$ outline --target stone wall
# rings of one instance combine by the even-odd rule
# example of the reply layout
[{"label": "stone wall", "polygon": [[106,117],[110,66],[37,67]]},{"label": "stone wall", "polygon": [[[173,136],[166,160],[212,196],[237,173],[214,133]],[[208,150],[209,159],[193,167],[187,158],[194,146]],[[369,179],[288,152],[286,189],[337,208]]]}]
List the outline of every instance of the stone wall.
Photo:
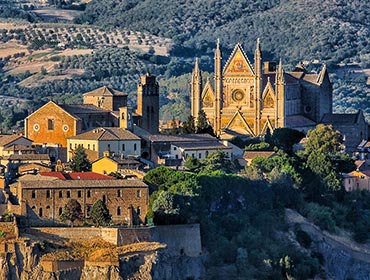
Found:
[{"label": "stone wall", "polygon": [[200,228],[199,224],[190,224],[188,225],[179,225],[159,226],[155,227],[152,236],[153,241],[167,244],[167,248],[169,253],[176,256],[180,255],[184,255],[192,257],[196,257],[202,254],[201,237],[200,232]]},{"label": "stone wall", "polygon": [[141,242],[146,242],[154,241],[166,244],[168,253],[174,256],[187,255],[185,256],[196,257],[202,254],[200,230],[199,224],[192,224],[188,225],[174,225],[151,227],[123,228],[99,228],[77,227],[70,228],[60,227],[47,227],[29,228],[25,230],[28,233],[37,235],[44,234],[53,235],[57,237],[75,241],[96,238],[101,238],[106,241],[119,246],[124,245]]},{"label": "stone wall", "polygon": [[49,272],[53,272],[66,270],[75,269],[80,269],[84,267],[84,261],[80,260],[82,261],[41,261],[40,263],[44,271]]}]

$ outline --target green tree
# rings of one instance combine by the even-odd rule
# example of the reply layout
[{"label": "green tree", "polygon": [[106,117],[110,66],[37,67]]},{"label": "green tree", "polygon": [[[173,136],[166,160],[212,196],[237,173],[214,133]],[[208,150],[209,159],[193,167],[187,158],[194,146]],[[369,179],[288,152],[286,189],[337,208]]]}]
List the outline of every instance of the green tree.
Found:
[{"label": "green tree", "polygon": [[214,135],[213,129],[211,125],[209,124],[206,113],[205,112],[203,109],[201,109],[198,114],[196,129],[196,133],[207,133],[213,135]]},{"label": "green tree", "polygon": [[314,129],[309,131],[307,135],[308,139],[304,145],[305,149],[303,153],[307,167],[316,175],[321,179],[321,182],[327,190],[342,190],[340,170],[343,166],[347,169],[351,162],[351,160],[348,156],[344,156],[343,136],[337,131],[330,125],[326,125],[320,124]]},{"label": "green tree", "polygon": [[61,216],[60,214],[60,218],[62,222],[65,222],[70,221],[72,228],[73,226],[74,221],[78,220],[82,220],[83,217],[82,210],[80,203],[75,199],[70,199],[64,207]]},{"label": "green tree", "polygon": [[196,128],[195,127],[194,121],[195,121],[193,116],[189,115],[187,121],[183,122],[183,124],[181,128],[181,133],[184,134],[191,134],[195,133]]},{"label": "green tree", "polygon": [[111,216],[107,207],[103,201],[99,199],[95,202],[90,210],[89,214],[93,222],[96,226],[103,226],[108,225],[111,221]]},{"label": "green tree", "polygon": [[272,136],[271,135],[268,141],[266,138],[267,134],[267,132],[265,137],[265,141],[273,146],[275,146],[284,151],[288,153],[292,153],[293,151],[293,145],[299,143],[301,140],[305,135],[301,132],[297,130],[289,128],[278,128],[276,129],[275,129]]},{"label": "green tree", "polygon": [[83,147],[81,146],[79,146],[75,151],[74,157],[73,157],[71,161],[70,166],[73,172],[83,172],[90,171],[91,169],[91,164],[87,157],[86,153]]}]

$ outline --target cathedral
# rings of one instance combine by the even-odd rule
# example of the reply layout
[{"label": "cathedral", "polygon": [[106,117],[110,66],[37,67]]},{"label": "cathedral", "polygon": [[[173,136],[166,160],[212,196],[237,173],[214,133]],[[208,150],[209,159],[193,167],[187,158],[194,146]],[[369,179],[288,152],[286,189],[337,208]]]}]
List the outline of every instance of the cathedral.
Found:
[{"label": "cathedral", "polygon": [[223,62],[219,39],[215,50],[214,65],[214,78],[213,83],[208,79],[203,85],[202,74],[197,60],[192,74],[191,87],[191,114],[196,120],[200,110],[204,111],[217,136],[224,137],[235,135],[245,135],[253,137],[265,134],[268,128],[271,132],[276,128],[288,127],[303,131],[313,128],[321,121],[325,114],[332,114],[332,87],[325,64],[319,73],[310,73],[300,64],[291,72],[285,72],[281,60],[278,64],[262,60],[261,44],[258,38],[254,55],[254,64],[251,63],[240,44],[236,45],[229,58]]}]

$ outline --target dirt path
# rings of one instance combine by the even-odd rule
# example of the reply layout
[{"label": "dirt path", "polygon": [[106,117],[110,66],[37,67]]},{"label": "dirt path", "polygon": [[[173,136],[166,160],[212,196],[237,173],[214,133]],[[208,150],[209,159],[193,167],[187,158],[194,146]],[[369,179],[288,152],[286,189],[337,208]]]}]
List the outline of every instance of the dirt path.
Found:
[{"label": "dirt path", "polygon": [[345,237],[330,234],[326,231],[322,230],[317,226],[309,221],[297,212],[291,209],[286,209],[285,214],[286,221],[290,224],[299,224],[302,230],[308,233],[314,241],[324,242],[330,244],[331,246],[342,250],[348,254],[354,259],[368,263],[370,263],[370,247],[366,244],[359,244]]}]

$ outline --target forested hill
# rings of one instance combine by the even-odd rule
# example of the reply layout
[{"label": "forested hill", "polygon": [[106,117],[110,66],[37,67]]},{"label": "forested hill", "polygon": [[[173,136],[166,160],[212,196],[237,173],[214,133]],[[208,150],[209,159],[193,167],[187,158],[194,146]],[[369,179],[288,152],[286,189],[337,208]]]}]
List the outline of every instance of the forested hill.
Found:
[{"label": "forested hill", "polygon": [[261,38],[265,55],[276,59],[282,56],[286,62],[296,62],[303,59],[308,60],[318,59],[329,64],[343,62],[355,61],[369,64],[370,46],[367,41],[370,35],[370,2],[366,0],[355,0],[351,1],[341,0],[259,0],[255,1],[233,0],[183,0],[179,1],[165,0],[94,0],[88,4],[85,12],[78,21],[102,25],[128,27],[132,30],[145,31],[158,35],[171,38],[176,42],[190,48],[198,50],[203,54],[208,53],[214,48],[216,37],[220,37],[223,47],[232,48],[236,42],[242,42],[247,52],[253,51],[257,37]]}]

